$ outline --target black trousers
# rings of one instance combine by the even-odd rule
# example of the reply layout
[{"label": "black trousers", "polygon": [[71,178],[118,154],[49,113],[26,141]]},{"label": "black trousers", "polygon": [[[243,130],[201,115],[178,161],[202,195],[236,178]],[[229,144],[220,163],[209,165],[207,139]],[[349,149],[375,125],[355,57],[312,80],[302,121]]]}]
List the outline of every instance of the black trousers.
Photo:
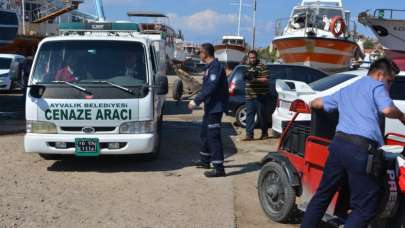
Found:
[{"label": "black trousers", "polygon": [[355,145],[351,144],[340,138],[335,137],[329,148],[330,154],[325,167],[320,185],[316,193],[312,199],[305,213],[304,219],[301,226],[303,228],[317,228],[334,195],[345,180],[348,180],[350,195],[350,207],[352,211],[346,221],[345,228],[366,228],[368,224],[376,215],[380,199],[381,187],[378,181],[373,177],[369,176],[366,172],[368,153],[367,151]]},{"label": "black trousers", "polygon": [[224,160],[223,147],[221,137],[222,115],[224,114],[222,113],[205,113],[203,117],[202,127],[201,132],[201,142],[202,142],[200,155],[201,157],[201,161],[208,163],[212,163],[215,168],[222,169]]}]

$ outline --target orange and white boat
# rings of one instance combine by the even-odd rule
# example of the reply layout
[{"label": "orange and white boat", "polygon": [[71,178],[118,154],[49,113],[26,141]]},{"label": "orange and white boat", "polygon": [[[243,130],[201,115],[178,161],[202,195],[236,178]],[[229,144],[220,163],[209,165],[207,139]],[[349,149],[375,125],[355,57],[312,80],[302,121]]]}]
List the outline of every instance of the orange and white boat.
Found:
[{"label": "orange and white boat", "polygon": [[[326,72],[331,73],[342,71],[349,69],[351,65],[356,51],[359,47],[352,37],[354,33],[350,32],[350,12],[343,9],[341,0],[303,0],[301,5],[294,7],[290,18],[278,20],[276,24],[276,30],[277,36],[273,41],[273,46],[279,53],[281,60],[285,63],[309,66]],[[287,23],[284,29],[279,29],[283,21]]]},{"label": "orange and white boat", "polygon": [[245,56],[247,52],[246,44],[244,38],[241,36],[224,36],[222,39],[222,43],[217,45],[215,45],[215,56],[220,62],[227,63],[237,63],[237,64],[241,63]]}]

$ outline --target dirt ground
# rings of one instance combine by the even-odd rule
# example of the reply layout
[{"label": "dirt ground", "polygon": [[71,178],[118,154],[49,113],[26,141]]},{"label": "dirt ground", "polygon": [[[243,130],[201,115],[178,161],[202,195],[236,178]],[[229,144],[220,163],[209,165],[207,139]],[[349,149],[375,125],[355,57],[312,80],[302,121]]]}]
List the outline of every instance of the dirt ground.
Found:
[{"label": "dirt ground", "polygon": [[[190,227],[219,228],[250,227],[255,228],[271,227],[275,228],[296,227],[298,225],[284,225],[271,222],[261,210],[257,195],[256,182],[260,167],[258,163],[266,153],[275,147],[277,140],[257,141],[250,143],[242,143],[237,140],[241,137],[242,130],[233,126],[233,118],[226,117],[224,121],[223,139],[226,153],[226,165],[228,176],[224,178],[208,179],[203,176],[203,171],[191,166],[191,160],[198,158],[199,146],[199,131],[202,109],[191,113],[186,109],[186,102],[175,102],[169,99],[166,104],[166,114],[164,120],[162,150],[158,160],[150,162],[143,161],[135,157],[104,157],[96,159],[80,159],[70,158],[57,161],[47,161],[34,154],[25,154],[23,150],[23,134],[3,134],[0,139],[0,228],[13,227],[111,227],[172,228]],[[0,128],[10,127],[7,117],[0,121]]]}]

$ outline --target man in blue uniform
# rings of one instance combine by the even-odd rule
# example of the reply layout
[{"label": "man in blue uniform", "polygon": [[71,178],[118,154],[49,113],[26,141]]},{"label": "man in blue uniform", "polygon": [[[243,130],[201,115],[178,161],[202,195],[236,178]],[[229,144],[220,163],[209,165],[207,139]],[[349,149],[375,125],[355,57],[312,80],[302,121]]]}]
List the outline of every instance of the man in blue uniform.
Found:
[{"label": "man in blue uniform", "polygon": [[210,163],[213,164],[214,169],[204,173],[206,177],[218,177],[225,176],[223,148],[221,138],[221,121],[223,113],[227,111],[229,92],[227,78],[224,69],[218,60],[214,56],[214,45],[205,42],[200,49],[200,57],[203,62],[206,63],[203,79],[203,85],[200,94],[193,100],[189,104],[189,108],[192,110],[204,102],[204,114],[201,133],[201,137],[202,143],[200,155],[200,160],[196,162],[196,166],[200,168],[210,168]]},{"label": "man in blue uniform", "polygon": [[348,180],[350,192],[350,205],[351,211],[345,223],[345,228],[365,228],[376,215],[379,204],[381,187],[378,180],[382,179],[367,172],[367,165],[370,153],[374,152],[376,147],[381,147],[384,143],[379,118],[383,116],[394,119],[399,119],[405,125],[405,115],[393,103],[389,95],[389,90],[395,75],[399,72],[398,67],[390,59],[382,58],[374,62],[371,66],[367,77],[363,78],[330,96],[314,100],[310,105],[315,109],[322,109],[327,112],[339,111],[339,121],[334,139],[329,147],[330,154],[325,166],[323,176],[319,188],[309,204],[301,228],[316,228],[318,225],[334,195],[344,180]]}]

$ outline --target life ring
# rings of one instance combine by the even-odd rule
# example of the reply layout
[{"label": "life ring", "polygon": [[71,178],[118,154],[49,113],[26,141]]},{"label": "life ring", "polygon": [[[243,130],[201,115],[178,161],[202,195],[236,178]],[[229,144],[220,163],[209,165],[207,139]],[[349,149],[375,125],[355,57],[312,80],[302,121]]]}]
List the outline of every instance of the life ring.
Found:
[{"label": "life ring", "polygon": [[346,24],[342,16],[336,16],[332,18],[330,28],[330,32],[336,37],[338,37],[343,34],[346,30]]}]

